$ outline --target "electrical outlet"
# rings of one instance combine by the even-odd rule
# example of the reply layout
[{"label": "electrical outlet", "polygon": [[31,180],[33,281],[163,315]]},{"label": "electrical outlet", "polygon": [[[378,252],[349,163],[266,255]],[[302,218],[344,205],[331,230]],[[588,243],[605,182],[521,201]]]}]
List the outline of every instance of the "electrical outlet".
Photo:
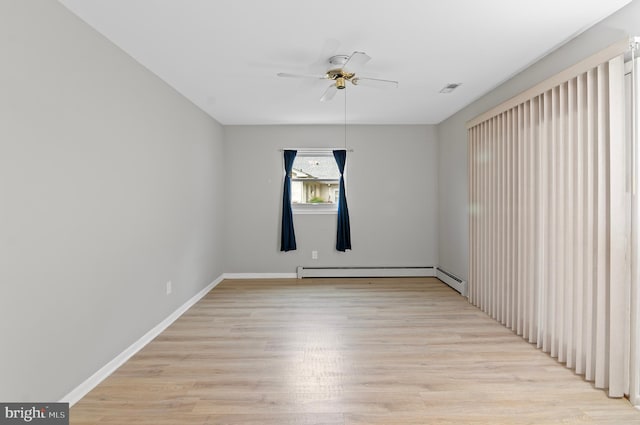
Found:
[{"label": "electrical outlet", "polygon": [[172,283],[171,281],[167,281],[166,286],[166,294],[168,295],[172,293]]},{"label": "electrical outlet", "polygon": [[311,255],[313,260],[317,260],[318,258],[318,251],[312,251]]}]

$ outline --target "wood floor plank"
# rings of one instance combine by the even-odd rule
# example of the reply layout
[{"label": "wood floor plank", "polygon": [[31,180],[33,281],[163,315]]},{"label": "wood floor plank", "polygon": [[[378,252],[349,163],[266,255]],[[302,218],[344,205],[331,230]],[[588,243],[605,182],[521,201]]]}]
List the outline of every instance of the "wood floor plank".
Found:
[{"label": "wood floor plank", "polygon": [[433,278],[232,280],[222,282],[190,310],[71,409],[71,424],[176,424],[277,425],[298,424],[355,425],[388,424],[401,425],[426,424],[603,424],[640,424],[640,414],[624,399],[613,399],[481,312],[445,285]]}]

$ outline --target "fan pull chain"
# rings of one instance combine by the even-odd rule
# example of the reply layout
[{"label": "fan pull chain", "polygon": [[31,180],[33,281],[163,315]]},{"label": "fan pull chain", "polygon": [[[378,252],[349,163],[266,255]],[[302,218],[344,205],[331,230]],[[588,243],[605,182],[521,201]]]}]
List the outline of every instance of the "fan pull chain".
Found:
[{"label": "fan pull chain", "polygon": [[347,148],[347,90],[345,86],[344,93],[345,93],[344,98],[344,143],[345,151]]}]

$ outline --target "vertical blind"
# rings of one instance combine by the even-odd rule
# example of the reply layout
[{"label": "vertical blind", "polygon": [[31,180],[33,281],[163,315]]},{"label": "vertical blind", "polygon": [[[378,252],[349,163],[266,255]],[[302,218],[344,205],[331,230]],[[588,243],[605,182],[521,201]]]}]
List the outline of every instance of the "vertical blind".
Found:
[{"label": "vertical blind", "polygon": [[625,178],[624,57],[620,55],[554,85],[496,114],[470,124],[468,130],[470,218],[470,301],[494,318],[601,388],[608,388],[610,396],[619,397],[628,392],[629,265],[626,259],[629,231],[627,219],[628,196]]}]

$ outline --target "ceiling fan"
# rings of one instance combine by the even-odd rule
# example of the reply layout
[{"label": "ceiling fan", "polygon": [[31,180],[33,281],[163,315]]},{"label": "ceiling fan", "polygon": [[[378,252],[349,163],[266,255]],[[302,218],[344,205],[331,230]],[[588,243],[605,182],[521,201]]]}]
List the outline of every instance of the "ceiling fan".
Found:
[{"label": "ceiling fan", "polygon": [[319,101],[329,101],[334,97],[338,90],[346,88],[347,81],[355,85],[366,85],[384,87],[398,87],[398,81],[389,80],[365,77],[361,77],[356,75],[363,65],[367,63],[371,58],[366,53],[356,51],[349,55],[336,55],[329,58],[329,68],[324,75],[290,74],[292,73],[278,73],[279,78],[280,77],[318,79],[332,80],[333,82],[325,91]]}]

